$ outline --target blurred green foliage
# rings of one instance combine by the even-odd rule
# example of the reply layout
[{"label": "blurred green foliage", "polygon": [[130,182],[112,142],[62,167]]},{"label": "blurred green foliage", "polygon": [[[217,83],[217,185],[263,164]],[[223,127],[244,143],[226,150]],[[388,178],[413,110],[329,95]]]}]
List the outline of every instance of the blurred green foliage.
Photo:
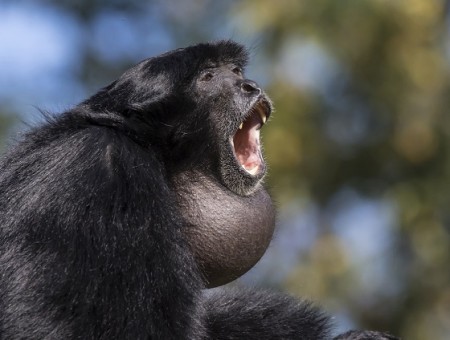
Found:
[{"label": "blurred green foliage", "polygon": [[[318,235],[298,258],[294,267],[281,284],[282,289],[320,301],[330,309],[346,315],[359,327],[388,330],[409,340],[447,339],[450,331],[450,116],[447,111],[450,104],[450,48],[448,2],[438,0],[320,0],[316,1],[272,0],[216,2],[207,0],[188,1],[178,5],[176,1],[47,1],[41,3],[59,7],[77,17],[87,30],[99,11],[115,10],[133,18],[149,6],[157,10],[176,46],[216,38],[224,22],[232,23],[236,32],[255,41],[254,78],[265,82],[265,87],[275,104],[276,112],[270,124],[263,130],[266,154],[271,167],[268,181],[282,212],[285,207],[315,205],[319,211]],[[388,203],[395,213],[395,223],[389,227],[390,250],[377,255],[385,260],[382,284],[371,291],[365,290],[364,271],[372,271],[376,277],[379,269],[372,261],[357,261],[329,217],[330,210],[345,189],[368,199]],[[121,60],[105,65],[93,49],[85,48],[83,52],[83,63],[77,74],[81,82],[90,89],[113,78],[131,60]],[[12,121],[0,112],[0,136],[5,134]]]},{"label": "blurred green foliage", "polygon": [[[351,273],[359,269],[352,266],[337,236],[329,232],[326,225],[308,257],[292,274],[285,285],[290,291],[320,298],[344,295],[362,324],[393,331],[407,339],[445,339],[450,333],[450,154],[449,43],[447,10],[445,1],[414,0],[410,1],[332,1],[272,1],[266,0],[257,2],[246,1],[237,6],[235,14],[245,19],[246,29],[265,35],[263,46],[275,66],[267,72],[273,73],[269,89],[278,111],[271,127],[265,131],[265,144],[272,170],[270,181],[282,203],[300,195],[326,206],[332,196],[343,187],[351,187],[367,196],[390,200],[397,206],[398,222],[393,231],[395,238],[395,256],[392,263],[403,277],[404,287],[393,302],[382,298],[368,310],[366,305],[359,305],[354,295],[359,283]],[[324,93],[300,86],[276,66],[293,43],[299,47],[306,42],[318,46],[333,60],[339,69]],[[353,131],[355,120],[359,122],[361,133]],[[290,69],[297,76],[302,78],[302,71]]]}]

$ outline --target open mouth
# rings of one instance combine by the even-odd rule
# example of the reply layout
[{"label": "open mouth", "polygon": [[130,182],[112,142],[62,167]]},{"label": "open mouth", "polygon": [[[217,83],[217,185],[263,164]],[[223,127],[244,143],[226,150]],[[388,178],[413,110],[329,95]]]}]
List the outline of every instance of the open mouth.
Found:
[{"label": "open mouth", "polygon": [[252,176],[256,176],[265,171],[265,165],[262,154],[260,140],[260,130],[267,120],[271,112],[271,105],[265,98],[261,98],[254,104],[242,121],[237,131],[234,135],[231,141],[235,157],[243,170]]}]

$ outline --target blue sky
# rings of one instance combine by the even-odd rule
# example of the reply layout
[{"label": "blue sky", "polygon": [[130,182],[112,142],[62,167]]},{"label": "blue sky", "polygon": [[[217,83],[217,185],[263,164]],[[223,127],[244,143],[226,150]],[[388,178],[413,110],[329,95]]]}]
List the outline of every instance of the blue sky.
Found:
[{"label": "blue sky", "polygon": [[0,67],[0,100],[5,101],[21,112],[30,113],[36,110],[34,106],[49,105],[52,100],[58,99],[57,105],[67,105],[79,99],[84,95],[80,86],[71,80],[67,71],[77,67],[76,51],[79,47],[81,35],[74,20],[65,13],[53,9],[30,6],[0,5]]},{"label": "blue sky", "polygon": [[[158,12],[144,13],[132,19],[116,11],[106,11],[99,14],[91,27],[85,27],[66,11],[32,2],[0,3],[0,101],[21,113],[22,117],[28,121],[36,117],[37,107],[57,113],[80,101],[90,94],[78,80],[77,72],[79,72],[83,49],[90,48],[107,64],[116,62],[123,59],[136,62],[154,53],[160,53],[173,47],[170,37],[158,19]],[[144,35],[145,30],[153,33]]]}]

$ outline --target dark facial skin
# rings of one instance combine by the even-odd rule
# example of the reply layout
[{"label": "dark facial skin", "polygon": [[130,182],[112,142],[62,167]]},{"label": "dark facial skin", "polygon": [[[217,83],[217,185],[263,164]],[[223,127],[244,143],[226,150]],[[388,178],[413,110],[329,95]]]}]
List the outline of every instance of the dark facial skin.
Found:
[{"label": "dark facial skin", "polygon": [[[208,287],[218,286],[234,280],[250,269],[263,255],[271,239],[273,232],[275,215],[271,199],[261,184],[266,171],[259,144],[259,130],[263,124],[261,113],[267,118],[271,112],[271,105],[269,100],[255,82],[244,78],[240,68],[232,64],[206,67],[192,83],[193,90],[200,99],[198,105],[201,111],[207,111],[212,138],[210,152],[205,154],[202,162],[193,169],[181,171],[173,175],[172,182],[179,206],[186,226],[185,233]],[[246,171],[245,164],[251,169]]]},{"label": "dark facial skin", "polygon": [[[267,119],[271,113],[271,104],[268,98],[254,81],[245,79],[240,68],[232,64],[226,64],[208,68],[201,73],[195,82],[194,90],[202,100],[199,105],[209,112],[209,119],[214,135],[216,154],[211,157],[218,157],[218,169],[213,169],[219,176],[221,180],[229,190],[244,196],[254,192],[265,175],[266,167],[261,152],[259,142],[259,129],[265,124],[261,120],[260,113]],[[241,150],[244,154],[247,149],[255,148],[253,157],[262,163],[250,173],[236,160],[239,158],[237,146],[241,145]],[[246,134],[249,134],[238,139],[233,137]],[[238,129],[243,122],[245,123],[242,129]],[[249,139],[252,145],[246,145]],[[251,132],[258,135],[250,136]],[[248,125],[253,125],[253,129]],[[240,143],[241,139],[245,142]]]}]

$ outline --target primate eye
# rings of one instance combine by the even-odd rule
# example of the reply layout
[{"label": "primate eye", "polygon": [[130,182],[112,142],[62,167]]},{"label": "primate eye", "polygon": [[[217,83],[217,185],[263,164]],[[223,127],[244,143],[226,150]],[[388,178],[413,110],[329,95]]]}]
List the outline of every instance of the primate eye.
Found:
[{"label": "primate eye", "polygon": [[232,72],[239,76],[242,76],[242,69],[240,67],[236,67],[232,69]]},{"label": "primate eye", "polygon": [[208,81],[212,79],[213,77],[213,73],[210,71],[205,71],[201,76],[200,80],[203,81]]}]

